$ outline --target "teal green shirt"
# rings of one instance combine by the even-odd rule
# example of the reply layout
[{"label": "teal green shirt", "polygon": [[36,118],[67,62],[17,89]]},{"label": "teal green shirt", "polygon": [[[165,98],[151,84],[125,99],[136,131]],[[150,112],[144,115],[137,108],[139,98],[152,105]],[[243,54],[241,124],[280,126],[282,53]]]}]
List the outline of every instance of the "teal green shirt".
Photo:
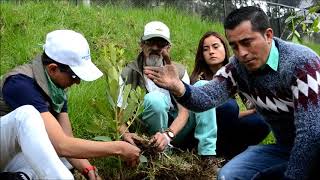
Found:
[{"label": "teal green shirt", "polygon": [[275,71],[277,71],[278,67],[279,59],[279,53],[278,49],[275,45],[275,43],[273,39],[272,41],[272,45],[268,58],[266,64],[260,69],[265,69],[263,68],[267,65],[273,69]]}]

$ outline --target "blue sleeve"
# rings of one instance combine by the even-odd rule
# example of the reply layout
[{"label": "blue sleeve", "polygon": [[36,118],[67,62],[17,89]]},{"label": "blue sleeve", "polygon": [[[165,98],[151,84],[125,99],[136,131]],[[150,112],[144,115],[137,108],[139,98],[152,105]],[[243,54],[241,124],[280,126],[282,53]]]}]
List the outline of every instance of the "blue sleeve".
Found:
[{"label": "blue sleeve", "polygon": [[66,100],[63,107],[62,106],[61,112],[67,112],[67,100]]},{"label": "blue sleeve", "polygon": [[185,90],[185,94],[184,92],[183,96],[179,97],[175,97],[179,102],[183,102],[188,100],[189,97],[190,99],[191,94],[190,85],[189,85],[182,81],[183,85],[184,83]]},{"label": "blue sleeve", "polygon": [[47,104],[47,102],[41,89],[32,78],[29,77],[21,74],[17,74],[19,75],[14,75],[8,78],[4,84],[3,88],[2,89],[3,97],[6,102],[11,108],[15,109],[23,105],[33,105],[40,113],[43,112],[48,112],[49,110],[49,104]]},{"label": "blue sleeve", "polygon": [[188,109],[197,112],[202,112],[207,110],[218,106],[224,103],[237,92],[237,77],[239,77],[235,65],[231,63],[229,63],[218,70],[218,71],[211,81],[204,85],[199,87],[191,86],[184,83],[185,91],[184,95],[182,97],[176,98],[179,103]]}]

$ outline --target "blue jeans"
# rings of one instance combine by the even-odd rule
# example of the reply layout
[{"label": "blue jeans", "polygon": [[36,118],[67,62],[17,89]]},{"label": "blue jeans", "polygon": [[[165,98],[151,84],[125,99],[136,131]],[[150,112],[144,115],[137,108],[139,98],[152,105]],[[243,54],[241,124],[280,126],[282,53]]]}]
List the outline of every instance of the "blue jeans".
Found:
[{"label": "blue jeans", "polygon": [[218,180],[235,180],[233,179],[242,180],[248,180],[252,179],[257,180],[265,180],[269,179],[276,180],[284,178],[284,173],[287,167],[287,163],[289,159],[290,153],[291,148],[275,144],[271,144],[269,145],[259,145],[251,146],[246,150],[235,157],[224,166],[222,168],[219,172],[218,176]]},{"label": "blue jeans", "polygon": [[235,99],[229,99],[228,101],[216,108],[217,122],[218,131],[217,134],[217,155],[225,157],[226,159],[230,159],[242,152],[250,145],[255,145],[259,143],[269,134],[270,130],[269,126],[264,120],[262,116],[256,113],[246,116],[239,118],[239,107]]}]

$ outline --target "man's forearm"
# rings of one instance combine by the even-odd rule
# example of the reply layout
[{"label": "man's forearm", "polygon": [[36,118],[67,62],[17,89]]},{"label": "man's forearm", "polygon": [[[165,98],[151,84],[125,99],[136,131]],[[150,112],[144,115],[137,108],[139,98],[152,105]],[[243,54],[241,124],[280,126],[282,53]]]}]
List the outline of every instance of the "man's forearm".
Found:
[{"label": "man's forearm", "polygon": [[65,134],[71,137],[73,137],[72,127],[70,121],[68,114],[69,113],[64,112],[63,113],[59,113],[58,117],[57,119]]},{"label": "man's forearm", "polygon": [[189,115],[189,111],[185,108],[182,105],[178,104],[178,115],[175,119],[170,126],[170,128],[176,136],[180,131],[181,131],[186,124],[188,120]]},{"label": "man's forearm", "polygon": [[[71,124],[67,113],[60,113],[58,116],[58,121],[66,135],[70,137],[73,137],[73,134]],[[91,166],[90,162],[86,159],[82,159],[68,158],[68,160],[72,166],[78,170],[79,172],[83,172],[83,170],[87,167]]]},{"label": "man's forearm", "polygon": [[120,141],[108,142],[100,142],[92,141],[81,139],[71,137],[65,134],[62,128],[55,118],[54,118],[50,112],[41,113],[42,118],[44,122],[49,138],[55,149],[58,155],[66,157],[83,159],[88,158],[108,156],[118,155],[122,153],[123,149]]},{"label": "man's forearm", "polygon": [[117,156],[122,154],[123,150],[123,146],[121,145],[122,141],[102,142],[91,141],[87,140],[69,137],[65,139],[63,143],[59,144],[59,147],[54,146],[56,150],[59,155],[62,156],[71,158],[84,159],[98,157]]}]

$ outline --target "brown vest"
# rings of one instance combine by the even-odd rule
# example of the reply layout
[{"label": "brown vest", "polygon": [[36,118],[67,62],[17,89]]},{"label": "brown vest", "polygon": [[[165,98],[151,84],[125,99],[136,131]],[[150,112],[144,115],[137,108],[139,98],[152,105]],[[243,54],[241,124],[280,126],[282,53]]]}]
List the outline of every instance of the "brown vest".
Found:
[{"label": "brown vest", "polygon": [[4,75],[0,82],[0,117],[5,115],[12,111],[12,109],[6,103],[3,98],[2,91],[3,86],[7,78],[13,75],[22,74],[34,79],[46,95],[50,98],[49,93],[47,81],[44,70],[40,55],[39,54],[31,63],[19,66],[14,69],[8,73]]}]

